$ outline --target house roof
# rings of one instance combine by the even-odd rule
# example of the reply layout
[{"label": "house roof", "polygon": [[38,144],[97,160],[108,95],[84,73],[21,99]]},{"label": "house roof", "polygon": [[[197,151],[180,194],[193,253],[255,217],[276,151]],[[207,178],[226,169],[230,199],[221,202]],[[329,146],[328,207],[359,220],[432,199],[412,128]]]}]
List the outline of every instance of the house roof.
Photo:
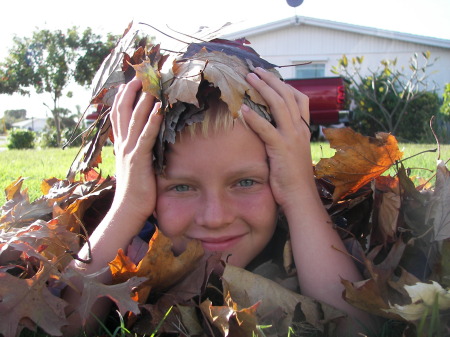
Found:
[{"label": "house roof", "polygon": [[301,16],[292,17],[254,27],[226,34],[223,37],[230,39],[245,37],[247,37],[291,26],[306,25],[332,29],[361,34],[409,42],[425,45],[450,49],[450,40],[423,36],[369,27],[356,25],[333,21],[314,18]]}]

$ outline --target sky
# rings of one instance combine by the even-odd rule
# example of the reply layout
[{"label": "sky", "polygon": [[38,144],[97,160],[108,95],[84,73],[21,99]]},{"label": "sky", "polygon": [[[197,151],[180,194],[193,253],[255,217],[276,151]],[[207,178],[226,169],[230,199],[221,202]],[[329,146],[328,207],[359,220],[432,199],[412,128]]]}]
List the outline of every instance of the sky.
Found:
[{"label": "sky", "polygon": [[[185,32],[195,32],[199,26],[219,27],[231,21],[230,31],[252,27],[298,15],[382,29],[450,40],[450,0],[379,0],[375,1],[361,0],[304,0],[302,4],[295,8],[289,6],[286,0],[169,0],[123,1],[111,0],[107,1],[85,0],[72,1],[58,0],[22,0],[18,3],[10,0],[2,4],[2,16],[0,20],[0,62],[4,60],[12,46],[13,36],[23,37],[30,36],[36,29],[65,30],[76,25],[81,31],[88,27],[92,28],[94,32],[103,35],[110,33],[120,36],[130,21],[148,23],[165,31],[172,29]],[[8,109],[26,109],[29,117],[49,117],[49,111],[43,103],[51,105],[50,96],[42,95],[22,96],[18,95],[0,95],[0,116]],[[60,106],[75,111],[78,104],[83,111],[88,105],[91,91],[73,86],[74,97],[61,99]],[[162,37],[160,41],[164,47],[164,41]]]}]

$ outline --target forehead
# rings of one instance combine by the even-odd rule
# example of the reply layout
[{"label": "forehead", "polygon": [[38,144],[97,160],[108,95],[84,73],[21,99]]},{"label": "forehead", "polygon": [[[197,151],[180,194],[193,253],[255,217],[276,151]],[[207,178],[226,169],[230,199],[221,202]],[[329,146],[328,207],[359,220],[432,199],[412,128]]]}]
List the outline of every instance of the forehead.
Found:
[{"label": "forehead", "polygon": [[228,166],[232,163],[236,164],[240,163],[257,162],[266,161],[266,154],[264,144],[257,134],[248,127],[244,126],[242,122],[238,121],[228,129],[210,130],[205,134],[199,128],[192,133],[185,129],[178,135],[175,144],[170,144],[166,155],[167,165],[167,169],[199,163],[210,166],[215,163],[220,163],[221,165]]}]

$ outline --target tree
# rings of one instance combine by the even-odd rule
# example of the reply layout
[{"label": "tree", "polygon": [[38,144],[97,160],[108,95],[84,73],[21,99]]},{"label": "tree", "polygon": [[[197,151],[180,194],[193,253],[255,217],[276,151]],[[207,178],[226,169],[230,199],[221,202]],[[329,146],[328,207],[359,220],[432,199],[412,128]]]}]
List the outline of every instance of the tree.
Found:
[{"label": "tree", "polygon": [[26,119],[26,117],[27,111],[24,109],[17,109],[13,110],[8,110],[4,111],[4,117],[6,118],[13,119],[16,121],[18,121]]},{"label": "tree", "polygon": [[31,37],[14,37],[13,44],[5,61],[0,63],[0,93],[11,95],[17,93],[27,96],[33,88],[37,94],[50,93],[52,102],[51,109],[56,129],[58,146],[61,142],[61,134],[59,100],[65,94],[70,96],[70,92],[66,92],[68,86],[73,80],[83,86],[89,84],[100,64],[114,46],[116,38],[109,33],[105,40],[99,35],[93,33],[91,28],[87,28],[81,35],[75,26],[64,33],[60,30],[53,31],[45,30],[35,30]]},{"label": "tree", "polygon": [[423,60],[419,61],[419,56],[416,52],[411,58],[409,64],[409,68],[410,72],[397,68],[397,59],[391,60],[382,60],[379,67],[375,70],[363,68],[364,57],[356,57],[351,59],[351,65],[345,54],[338,62],[338,66],[333,67],[332,72],[345,77],[349,80],[351,90],[350,94],[356,106],[356,113],[364,116],[361,119],[378,131],[390,132],[396,134],[406,113],[407,113],[411,103],[428,92],[428,80],[427,71],[433,64],[430,60],[430,51],[422,53]]}]

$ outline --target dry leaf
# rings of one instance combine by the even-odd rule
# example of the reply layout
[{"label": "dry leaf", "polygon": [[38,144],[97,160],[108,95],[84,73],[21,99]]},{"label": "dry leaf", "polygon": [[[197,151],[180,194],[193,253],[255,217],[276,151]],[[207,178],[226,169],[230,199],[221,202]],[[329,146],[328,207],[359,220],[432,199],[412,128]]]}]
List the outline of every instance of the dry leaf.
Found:
[{"label": "dry leaf", "polygon": [[373,221],[376,226],[372,235],[377,235],[381,236],[381,242],[385,244],[396,240],[397,226],[402,199],[400,193],[399,179],[388,176],[380,176],[375,179],[375,198],[376,208],[374,206]]},{"label": "dry leaf", "polygon": [[133,293],[142,283],[146,281],[146,278],[142,277],[132,277],[124,282],[119,284],[108,285],[98,282],[95,275],[88,275],[83,278],[83,286],[82,295],[79,302],[80,302],[76,309],[79,313],[82,320],[82,324],[84,325],[87,319],[91,314],[91,308],[99,298],[107,297],[113,301],[117,306],[123,317],[127,312],[131,312],[135,314],[139,314],[140,310],[138,306],[138,302],[133,299]]},{"label": "dry leaf", "polygon": [[239,309],[237,303],[232,300],[229,291],[224,298],[225,305],[215,307],[209,299],[206,300],[200,304],[200,308],[208,320],[221,332],[224,337],[231,336],[236,336],[249,337],[260,336],[257,326],[256,310],[259,305],[259,302],[247,308]]},{"label": "dry leaf", "polygon": [[395,161],[401,159],[403,153],[399,151],[397,141],[394,136],[386,133],[378,133],[375,138],[363,136],[349,128],[329,128],[324,130],[324,134],[330,143],[330,147],[336,149],[336,154],[331,158],[321,159],[315,169],[317,178],[325,178],[330,180],[335,187],[333,195],[333,202],[337,202],[342,198],[354,192],[383,173],[393,165]]},{"label": "dry leaf", "polygon": [[5,337],[15,337],[19,331],[19,327],[23,319],[31,319],[33,323],[37,325],[49,334],[56,336],[62,336],[61,327],[67,324],[64,310],[66,302],[52,294],[47,287],[47,281],[51,270],[44,263],[35,276],[29,279],[20,279],[7,273],[0,273],[0,333]]},{"label": "dry leaf", "polygon": [[405,285],[404,288],[410,297],[412,303],[403,306],[395,304],[385,311],[389,313],[393,313],[408,321],[417,321],[422,318],[424,314],[430,310],[433,305],[437,305],[440,311],[450,309],[450,291],[444,289],[436,282],[432,281],[431,284],[418,282],[418,283],[411,285]]},{"label": "dry leaf", "polygon": [[[120,249],[115,259],[109,263],[110,269],[112,273],[114,282],[117,283],[123,282],[131,277],[135,276],[146,277],[145,287],[148,291],[141,291],[145,294],[152,289],[166,289],[176,283],[192,270],[193,270],[204,253],[201,243],[197,240],[190,241],[185,251],[177,257],[172,253],[172,242],[157,229],[156,230],[150,242],[147,253],[137,266]],[[144,302],[146,298],[144,294],[143,298]]]},{"label": "dry leaf", "polygon": [[434,230],[434,241],[442,241],[450,238],[450,173],[443,161],[439,161],[437,166],[435,190],[433,198],[432,197],[433,204],[430,217],[433,218]]},{"label": "dry leaf", "polygon": [[270,322],[275,324],[281,334],[287,333],[289,327],[292,323],[295,310],[298,304],[301,304],[301,310],[305,316],[305,321],[320,331],[325,331],[325,325],[334,319],[345,316],[342,312],[332,307],[308,297],[299,294],[289,290],[270,280],[240,268],[227,264],[222,278],[224,282],[224,293],[229,292],[235,302],[244,307],[250,307],[255,303],[261,301],[257,310],[258,317],[271,317],[276,310],[281,309],[284,314],[277,322]]}]

